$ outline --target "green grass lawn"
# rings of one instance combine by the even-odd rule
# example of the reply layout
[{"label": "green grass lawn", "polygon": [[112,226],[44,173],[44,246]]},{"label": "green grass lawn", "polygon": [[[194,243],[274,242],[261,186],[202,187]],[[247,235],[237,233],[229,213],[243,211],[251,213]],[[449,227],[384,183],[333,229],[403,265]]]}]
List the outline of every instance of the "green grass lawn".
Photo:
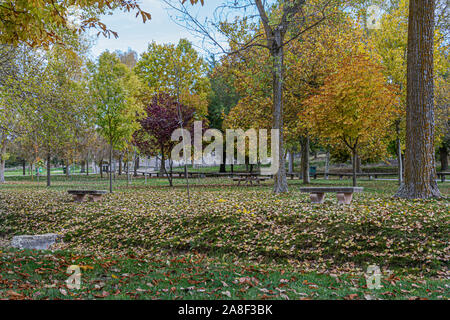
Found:
[{"label": "green grass lawn", "polygon": [[[45,182],[32,181],[24,177],[9,178],[7,183],[0,186],[0,235],[7,239],[18,234],[40,234],[50,232],[62,234],[65,241],[57,246],[58,252],[36,252],[2,249],[0,264],[0,296],[14,298],[124,298],[247,299],[414,299],[418,298],[449,299],[448,261],[449,253],[449,200],[405,201],[390,198],[397,188],[396,181],[360,181],[366,192],[355,195],[353,205],[345,206],[338,205],[335,195],[329,193],[324,204],[310,204],[308,195],[299,192],[300,180],[289,180],[290,192],[282,195],[272,195],[270,181],[259,187],[238,187],[228,178],[190,179],[192,204],[188,205],[184,179],[175,179],[175,188],[168,188],[166,179],[134,179],[130,186],[124,176],[116,178],[116,192],[105,196],[100,202],[73,203],[66,189],[107,189],[108,181],[97,176],[77,176],[67,179],[63,176],[54,176],[52,188],[45,188]],[[81,291],[68,290],[62,280],[67,278],[65,271],[70,264],[84,265]],[[373,263],[381,267],[383,288],[376,290],[365,288],[364,270]],[[313,185],[351,185],[351,180],[312,180]],[[450,183],[438,183],[441,191],[447,198],[450,192]]]},{"label": "green grass lawn", "polygon": [[[50,252],[20,251],[7,249],[0,257],[0,298],[17,299],[284,299],[288,300],[331,299],[363,300],[388,299],[449,299],[449,281],[437,280],[404,279],[391,274],[383,274],[380,289],[367,289],[365,277],[355,274],[321,274],[296,271],[286,271],[282,268],[262,267],[257,265],[228,260],[213,258],[200,254],[187,254],[160,258],[128,256],[114,256],[80,255],[65,251]],[[81,289],[67,289],[66,282],[69,276],[66,272],[68,265],[79,265],[81,272]]]}]

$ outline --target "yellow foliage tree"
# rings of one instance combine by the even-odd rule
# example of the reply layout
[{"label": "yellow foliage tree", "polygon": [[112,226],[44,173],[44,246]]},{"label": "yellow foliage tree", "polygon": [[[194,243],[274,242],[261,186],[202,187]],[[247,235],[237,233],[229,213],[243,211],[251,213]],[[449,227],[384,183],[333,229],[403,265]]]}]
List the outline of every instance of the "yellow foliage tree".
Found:
[{"label": "yellow foliage tree", "polygon": [[378,146],[384,143],[385,128],[391,124],[398,100],[395,87],[388,84],[379,64],[370,59],[368,54],[351,54],[340,62],[336,71],[326,78],[324,85],[318,90],[317,94],[307,99],[305,103],[308,107],[307,118],[309,122],[309,129],[316,135],[332,143],[344,143],[352,153],[353,161],[353,185],[356,186],[356,161],[359,148],[363,145],[369,145]]}]

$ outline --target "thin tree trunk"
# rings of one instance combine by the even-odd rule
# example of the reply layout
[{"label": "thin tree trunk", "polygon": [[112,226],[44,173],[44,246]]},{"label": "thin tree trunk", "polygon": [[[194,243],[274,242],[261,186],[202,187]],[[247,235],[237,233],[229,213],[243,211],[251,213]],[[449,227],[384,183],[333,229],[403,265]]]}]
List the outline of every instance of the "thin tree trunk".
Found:
[{"label": "thin tree trunk", "polygon": [[292,150],[290,151],[289,152],[289,168],[288,170],[289,174],[292,174],[294,170],[294,154]]},{"label": "thin tree trunk", "polygon": [[353,150],[352,148],[352,183],[353,187],[356,187],[357,185],[357,162],[358,154],[357,156],[356,146]]},{"label": "thin tree trunk", "polygon": [[5,183],[5,158],[2,153],[2,155],[0,155],[0,183]]},{"label": "thin tree trunk", "polygon": [[302,138],[301,145],[301,157],[302,175],[303,183],[305,184],[309,184],[310,182],[309,167],[310,167],[309,162],[309,150],[310,152],[309,145],[309,135],[307,134],[306,136]]},{"label": "thin tree trunk", "polygon": [[50,187],[51,185],[51,155],[49,151],[47,154],[47,187]]},{"label": "thin tree trunk", "polygon": [[[5,158],[6,152],[6,141],[3,141],[1,150],[0,151],[0,183],[5,183],[5,170],[6,156]],[[5,139],[2,140],[6,140],[6,137]]]},{"label": "thin tree trunk", "polygon": [[135,155],[134,170],[134,176],[136,177],[138,173],[137,173],[139,166],[139,155]]},{"label": "thin tree trunk", "polygon": [[[130,183],[130,176],[129,172],[130,174],[129,165],[129,161],[127,161],[126,164],[126,168],[127,182],[128,186]],[[128,157],[127,159],[129,159]],[[128,154],[129,156],[129,153]]]},{"label": "thin tree trunk", "polygon": [[23,177],[24,176],[26,175],[26,161],[25,158],[22,162]]},{"label": "thin tree trunk", "polygon": [[122,174],[122,168],[123,170],[122,163],[123,156],[121,153],[119,156],[119,162],[118,175],[121,176]]},{"label": "thin tree trunk", "polygon": [[102,159],[99,164],[100,171],[100,175],[102,179],[103,177],[103,159]]},{"label": "thin tree trunk", "polygon": [[441,166],[441,171],[447,171],[448,169],[448,149],[446,145],[442,145],[439,149]]},{"label": "thin tree trunk", "polygon": [[109,171],[109,189],[110,193],[113,193],[113,186],[112,188],[113,182],[113,175],[112,177],[113,172],[112,168],[113,152],[113,146],[111,141],[110,143],[109,161],[109,167],[108,165]]},{"label": "thin tree trunk", "polygon": [[220,165],[219,172],[222,173],[226,173],[226,143],[224,138],[223,143],[223,150],[222,163]]},{"label": "thin tree trunk", "polygon": [[433,64],[434,20],[435,0],[411,0],[409,6],[408,52],[407,61],[407,94],[405,172],[404,182],[400,187],[395,196],[403,198],[420,198],[424,199],[434,197],[438,198],[441,196],[436,181],[436,169],[434,155],[434,93]]},{"label": "thin tree trunk", "polygon": [[166,171],[165,160],[165,156],[163,153],[161,156],[160,168],[160,172],[165,173]]},{"label": "thin tree trunk", "polygon": [[329,167],[330,157],[330,152],[327,148],[326,154],[325,169],[325,179],[328,180]]},{"label": "thin tree trunk", "polygon": [[399,185],[401,186],[403,182],[403,159],[402,155],[401,146],[399,142],[398,143],[398,151],[397,149],[398,157],[398,167],[399,181]]},{"label": "thin tree trunk", "polygon": [[[166,169],[165,162],[165,156],[163,148],[161,146],[161,168],[160,172],[161,172],[166,175],[167,178],[169,182],[170,187],[172,187],[173,186],[171,173],[169,174]],[[170,167],[170,163],[169,161],[169,165]]]},{"label": "thin tree trunk", "polygon": [[278,161],[278,171],[274,176],[274,184],[273,193],[281,193],[288,192],[288,186],[286,176],[285,157],[283,139],[283,74],[284,52],[282,44],[283,38],[283,31],[280,27],[274,30],[274,40],[272,44],[273,47],[271,53],[273,60],[273,129],[279,130],[279,140],[278,144],[279,148],[279,153],[276,160],[273,156],[271,161]]},{"label": "thin tree trunk", "polygon": [[356,167],[357,173],[362,173],[361,158],[360,159],[359,155],[357,155],[356,160]]},{"label": "thin tree trunk", "polygon": [[69,178],[70,176],[70,171],[69,160],[66,159],[66,177]]}]

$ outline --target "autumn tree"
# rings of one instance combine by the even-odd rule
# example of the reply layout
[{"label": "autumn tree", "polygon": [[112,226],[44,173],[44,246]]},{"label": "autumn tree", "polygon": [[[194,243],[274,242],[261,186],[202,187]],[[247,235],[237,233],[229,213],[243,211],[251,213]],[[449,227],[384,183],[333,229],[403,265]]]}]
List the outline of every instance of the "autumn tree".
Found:
[{"label": "autumn tree", "polygon": [[[229,113],[232,108],[236,105],[239,100],[239,96],[235,87],[233,77],[229,75],[229,73],[223,70],[221,61],[217,61],[214,55],[212,55],[210,60],[209,67],[208,76],[211,86],[211,90],[208,99],[208,113],[207,118],[209,123],[209,127],[219,130],[223,130],[223,123],[225,118]],[[220,165],[219,171],[223,173],[226,172],[226,164],[224,160]],[[223,153],[223,159],[226,159],[226,142],[224,138]]]},{"label": "autumn tree", "polygon": [[436,123],[438,134],[439,140],[439,144],[438,151],[440,159],[441,165],[441,171],[444,172],[448,170],[448,158],[450,150],[450,82],[449,75],[441,80],[436,89]]},{"label": "autumn tree", "polygon": [[308,111],[304,101],[316,92],[319,87],[323,85],[325,78],[336,69],[338,62],[358,48],[363,51],[368,51],[368,44],[363,41],[363,31],[342,11],[337,10],[332,19],[328,19],[315,28],[304,33],[298,41],[293,41],[286,47],[286,63],[285,100],[286,109],[291,111],[290,127],[286,139],[287,143],[294,147],[301,145],[301,170],[304,184],[310,183],[309,168],[310,145],[316,138],[308,127],[308,121],[305,115]]},{"label": "autumn tree", "polygon": [[134,142],[143,154],[148,155],[154,155],[161,154],[161,171],[166,174],[169,181],[170,186],[172,186],[172,165],[168,174],[165,163],[167,159],[171,160],[171,154],[172,150],[177,143],[171,139],[173,131],[180,128],[181,121],[187,127],[192,127],[192,123],[194,119],[195,109],[178,102],[177,98],[166,93],[159,93],[152,98],[152,102],[144,108],[145,114],[139,121],[141,128],[133,134]]},{"label": "autumn tree", "polygon": [[[4,182],[4,171],[5,161],[8,157],[8,150],[16,144],[28,145],[28,148],[24,148],[22,153],[23,157],[33,161],[38,155],[38,147],[37,138],[30,125],[29,116],[35,114],[34,106],[42,100],[42,92],[41,77],[43,70],[42,56],[33,50],[22,46],[14,47],[1,45],[0,48],[0,53],[3,65],[0,69],[0,175],[0,182]],[[33,138],[29,144],[22,141],[25,134]],[[29,155],[24,151],[28,149]]]},{"label": "autumn tree", "polygon": [[[49,0],[5,0],[0,2],[0,42],[16,45],[21,42],[25,42],[30,46],[41,46],[48,47],[52,44],[57,43],[61,43],[63,34],[69,31],[75,34],[79,34],[89,29],[96,29],[100,33],[109,37],[112,35],[117,38],[117,33],[107,28],[107,26],[100,21],[100,15],[110,13],[116,9],[126,12],[137,11],[137,16],[141,16],[144,23],[151,18],[151,15],[141,9],[137,0],[63,0],[59,1]],[[197,0],[189,0],[192,4],[197,3]],[[203,0],[199,1],[203,4]]]},{"label": "autumn tree", "polygon": [[388,85],[379,64],[372,60],[366,54],[353,54],[341,61],[336,71],[327,78],[316,94],[307,100],[308,110],[308,117],[312,124],[310,128],[317,136],[336,143],[343,143],[352,152],[353,172],[353,185],[356,186],[356,166],[358,150],[362,144],[377,145],[382,143],[383,128],[390,124],[397,100],[394,88]]},{"label": "autumn tree", "polygon": [[[334,71],[339,60],[348,54],[349,48],[360,47],[364,49],[361,36],[362,30],[356,27],[343,11],[334,13],[333,19],[328,19],[322,23],[288,44],[285,49],[285,76],[283,90],[283,125],[284,139],[287,150],[292,151],[300,146],[302,151],[302,173],[304,183],[309,183],[309,151],[310,139],[314,139],[311,132],[307,130],[307,120],[303,115],[305,111],[304,101],[318,89],[329,74]],[[240,98],[236,106],[232,108],[230,112],[225,119],[224,125],[228,128],[270,128],[272,111],[272,66],[269,52],[263,48],[257,47],[252,47],[238,53],[224,57],[218,69],[229,78],[233,79],[233,84]],[[251,26],[242,21],[239,26],[235,28],[236,39],[231,40],[230,46],[243,40],[236,37],[251,37]]]},{"label": "autumn tree", "polygon": [[110,177],[110,192],[112,192],[112,170],[113,152],[114,148],[124,142],[131,142],[131,138],[134,131],[138,129],[137,116],[141,110],[138,102],[134,99],[132,90],[139,86],[139,82],[126,66],[120,62],[118,57],[114,54],[107,51],[100,55],[96,64],[90,65],[91,75],[90,88],[95,101],[97,122],[96,123],[100,132],[108,142],[110,147],[109,157]]},{"label": "autumn tree", "polygon": [[254,29],[254,33],[244,41],[235,43],[232,47],[227,49],[222,46],[209,30],[217,26],[220,34],[228,38],[234,34],[233,26],[237,21],[228,22],[223,15],[218,14],[219,21],[201,22],[193,16],[185,6],[171,6],[180,13],[187,28],[198,32],[215,45],[221,48],[224,53],[230,54],[245,50],[253,46],[265,48],[270,55],[272,82],[272,128],[279,131],[279,153],[273,161],[277,161],[279,165],[279,170],[274,176],[275,183],[273,191],[277,193],[288,192],[286,176],[284,147],[283,120],[283,96],[284,74],[284,54],[285,46],[299,37],[305,32],[318,25],[326,19],[330,9],[335,7],[340,1],[325,0],[303,1],[305,0],[279,1],[275,4],[259,0],[249,0],[241,2],[229,1],[219,7],[228,11],[237,10],[240,14],[245,10],[242,19],[253,20],[262,27]]}]

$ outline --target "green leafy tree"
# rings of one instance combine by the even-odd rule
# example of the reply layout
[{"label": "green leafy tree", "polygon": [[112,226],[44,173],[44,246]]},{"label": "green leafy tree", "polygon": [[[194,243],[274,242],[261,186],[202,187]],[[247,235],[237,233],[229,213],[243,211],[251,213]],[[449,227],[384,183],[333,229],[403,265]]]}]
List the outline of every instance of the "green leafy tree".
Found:
[{"label": "green leafy tree", "polygon": [[210,84],[207,75],[208,68],[206,63],[189,41],[185,39],[181,39],[177,45],[171,44],[158,44],[154,42],[150,43],[146,52],[143,53],[134,70],[141,81],[146,85],[144,90],[141,95],[141,100],[146,104],[151,103],[152,98],[155,94],[166,93],[176,97],[180,102],[189,106],[195,107],[196,111],[196,119],[206,118],[208,105],[208,98],[210,91]]},{"label": "green leafy tree", "polygon": [[107,51],[101,54],[96,64],[90,64],[91,76],[90,87],[96,108],[96,122],[99,132],[103,135],[110,145],[109,161],[110,167],[110,192],[112,192],[112,158],[114,147],[123,147],[123,143],[131,140],[132,135],[139,127],[136,121],[137,115],[141,111],[141,107],[133,96],[133,90],[140,85],[134,74],[130,71],[126,65],[122,64],[116,54]]}]

